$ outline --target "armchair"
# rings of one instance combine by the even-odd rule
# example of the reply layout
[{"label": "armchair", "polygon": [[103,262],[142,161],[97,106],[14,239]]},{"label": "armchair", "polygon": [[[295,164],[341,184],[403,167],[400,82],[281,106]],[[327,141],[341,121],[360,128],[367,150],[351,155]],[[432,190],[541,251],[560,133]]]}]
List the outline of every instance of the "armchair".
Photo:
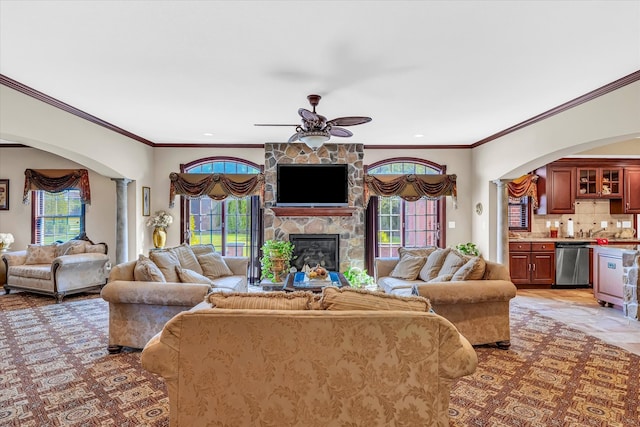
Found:
[{"label": "armchair", "polygon": [[49,245],[29,245],[26,250],[17,251],[2,254],[2,261],[5,265],[6,275],[5,293],[8,294],[13,289],[53,296],[59,304],[66,295],[83,292],[93,288],[100,287],[106,283],[107,275],[106,267],[109,261],[107,254],[107,245],[103,243],[95,244],[84,235],[61,244],[56,243]]}]

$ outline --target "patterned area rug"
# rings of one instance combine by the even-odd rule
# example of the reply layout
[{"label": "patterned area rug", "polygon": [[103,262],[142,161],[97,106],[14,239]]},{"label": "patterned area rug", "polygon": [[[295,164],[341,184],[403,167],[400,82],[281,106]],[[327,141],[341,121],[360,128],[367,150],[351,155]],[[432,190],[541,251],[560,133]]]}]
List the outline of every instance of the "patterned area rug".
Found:
[{"label": "patterned area rug", "polygon": [[460,379],[451,390],[450,414],[451,426],[546,426],[581,427],[591,426],[624,427],[640,427],[640,357],[531,311],[511,305],[511,317],[512,345],[509,351],[476,347],[480,365],[474,374]]},{"label": "patterned area rug", "polygon": [[22,293],[0,296],[0,394],[0,425],[27,427],[72,426],[113,426],[122,427],[145,426],[168,426],[168,398],[163,380],[143,370],[140,365],[140,353],[132,351],[110,356],[107,351],[108,304],[97,295],[67,296],[61,304],[55,304],[54,298]]},{"label": "patterned area rug", "polygon": [[[34,427],[57,426],[168,426],[168,401],[164,382],[140,367],[140,352],[131,351],[112,356],[107,353],[108,306],[98,295],[68,296],[62,304],[55,304],[52,298],[19,293],[0,296],[0,425]],[[489,347],[478,347],[479,367],[475,374],[457,381],[453,388],[450,408],[451,426],[639,426],[640,357],[525,309],[512,307],[512,347],[508,352]]]}]

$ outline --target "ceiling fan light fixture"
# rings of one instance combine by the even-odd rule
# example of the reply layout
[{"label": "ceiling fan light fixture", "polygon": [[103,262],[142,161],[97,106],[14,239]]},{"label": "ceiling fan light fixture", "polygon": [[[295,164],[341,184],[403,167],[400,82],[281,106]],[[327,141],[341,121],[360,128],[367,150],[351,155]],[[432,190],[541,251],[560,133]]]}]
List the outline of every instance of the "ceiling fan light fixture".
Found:
[{"label": "ceiling fan light fixture", "polygon": [[314,150],[318,149],[326,142],[330,139],[330,134],[326,131],[307,131],[305,132],[300,132],[298,139],[304,143],[310,148]]}]

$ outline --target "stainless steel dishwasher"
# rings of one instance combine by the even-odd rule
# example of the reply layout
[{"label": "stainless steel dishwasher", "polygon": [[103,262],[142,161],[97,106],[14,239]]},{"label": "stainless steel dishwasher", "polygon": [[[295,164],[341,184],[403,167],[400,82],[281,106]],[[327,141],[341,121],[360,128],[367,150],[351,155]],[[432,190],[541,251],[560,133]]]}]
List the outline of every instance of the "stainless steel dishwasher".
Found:
[{"label": "stainless steel dishwasher", "polygon": [[589,250],[588,246],[589,242],[575,241],[569,241],[567,242],[557,242],[555,245],[555,251],[556,273],[555,287],[589,287]]}]

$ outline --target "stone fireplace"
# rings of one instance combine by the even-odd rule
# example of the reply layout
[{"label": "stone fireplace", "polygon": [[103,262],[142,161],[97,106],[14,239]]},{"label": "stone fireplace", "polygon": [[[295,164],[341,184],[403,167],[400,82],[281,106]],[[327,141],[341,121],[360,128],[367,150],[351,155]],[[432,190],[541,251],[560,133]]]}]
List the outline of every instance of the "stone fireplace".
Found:
[{"label": "stone fireplace", "polygon": [[[364,223],[363,159],[364,153],[362,144],[326,144],[315,151],[301,143],[265,143],[265,154],[264,239],[289,240],[289,235],[337,235],[339,248],[338,259],[339,267],[333,270],[343,272],[350,266],[364,267],[365,228]],[[283,212],[279,211],[276,206],[277,164],[347,164],[349,185],[349,209],[344,210],[334,209],[302,208],[290,209]],[[309,191],[322,191],[322,182],[309,182]]]},{"label": "stone fireplace", "polygon": [[329,271],[339,271],[339,256],[340,240],[338,234],[289,234],[289,241],[295,245],[294,252],[294,258],[290,264],[301,272],[306,266],[311,267],[319,265],[325,268]]}]

